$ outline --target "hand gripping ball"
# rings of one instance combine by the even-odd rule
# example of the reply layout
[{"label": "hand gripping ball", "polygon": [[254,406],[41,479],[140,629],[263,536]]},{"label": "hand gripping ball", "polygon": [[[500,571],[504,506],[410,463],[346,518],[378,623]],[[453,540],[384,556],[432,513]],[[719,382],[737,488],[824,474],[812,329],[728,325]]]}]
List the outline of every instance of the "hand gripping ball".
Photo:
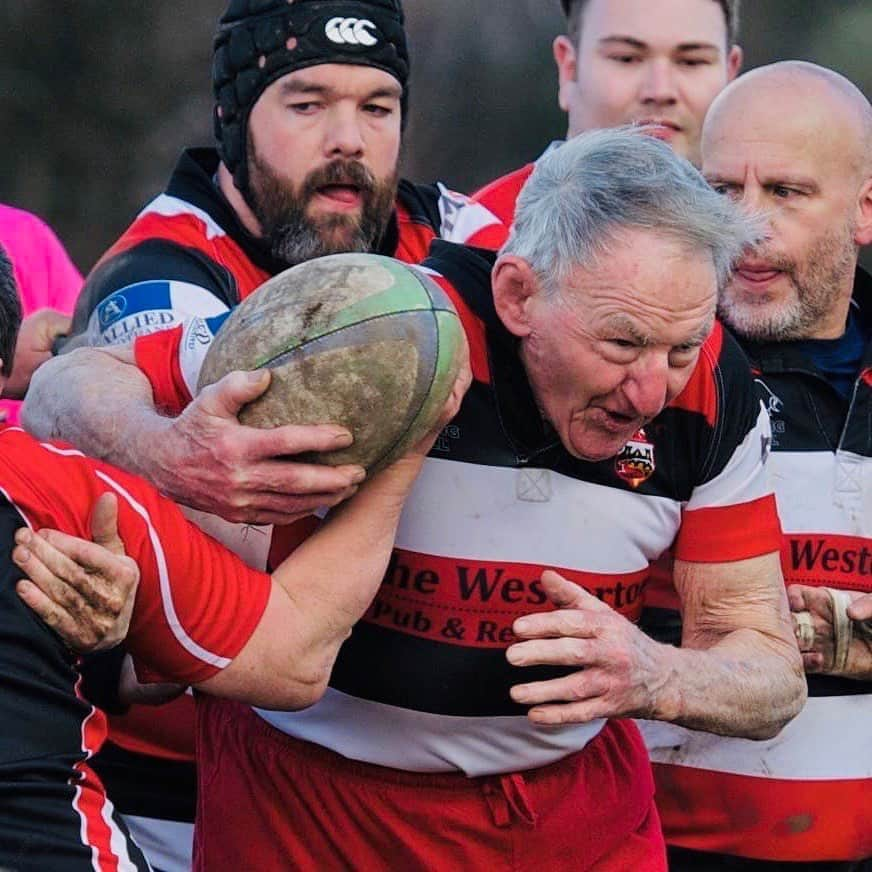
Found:
[{"label": "hand gripping ball", "polygon": [[242,409],[239,418],[244,425],[267,428],[288,424],[332,423],[344,426],[355,436],[353,445],[341,451],[296,455],[296,459],[335,465],[353,463],[372,470],[386,466],[420,440],[435,424],[449,396],[458,371],[463,329],[452,303],[439,286],[422,271],[390,258],[371,254],[338,254],[310,260],[273,277],[242,302],[224,322],[207,354],[199,379],[200,389],[234,370],[271,369],[272,381],[264,395]]}]

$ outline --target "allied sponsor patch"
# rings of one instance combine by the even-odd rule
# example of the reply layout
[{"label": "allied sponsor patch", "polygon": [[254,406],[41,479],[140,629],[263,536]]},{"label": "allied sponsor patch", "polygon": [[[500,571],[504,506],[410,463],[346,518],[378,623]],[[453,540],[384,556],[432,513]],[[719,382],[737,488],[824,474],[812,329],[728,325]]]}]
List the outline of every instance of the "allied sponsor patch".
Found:
[{"label": "allied sponsor patch", "polygon": [[89,321],[89,342],[95,345],[117,345],[130,343],[138,337],[173,327],[187,318],[198,316],[205,318],[224,312],[227,308],[214,294],[199,286],[184,282],[171,280],[151,280],[131,284],[116,291],[99,303]]}]

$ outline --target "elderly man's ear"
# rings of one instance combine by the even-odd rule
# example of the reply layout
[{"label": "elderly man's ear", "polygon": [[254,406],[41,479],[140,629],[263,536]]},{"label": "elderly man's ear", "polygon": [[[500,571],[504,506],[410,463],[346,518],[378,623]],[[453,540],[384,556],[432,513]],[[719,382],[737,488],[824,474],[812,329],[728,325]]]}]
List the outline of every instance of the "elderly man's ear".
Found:
[{"label": "elderly man's ear", "polygon": [[509,332],[521,338],[528,336],[532,330],[531,321],[531,309],[541,300],[543,292],[542,285],[529,264],[524,258],[510,254],[500,256],[493,269],[492,276],[493,298],[496,311],[501,321]]}]

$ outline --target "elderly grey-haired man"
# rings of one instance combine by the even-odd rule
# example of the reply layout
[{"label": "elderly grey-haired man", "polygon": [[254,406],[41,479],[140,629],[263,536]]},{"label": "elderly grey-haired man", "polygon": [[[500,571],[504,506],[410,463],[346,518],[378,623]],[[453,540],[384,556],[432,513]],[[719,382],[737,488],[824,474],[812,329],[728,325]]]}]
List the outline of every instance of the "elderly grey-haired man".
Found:
[{"label": "elderly grey-haired man", "polygon": [[[272,712],[200,702],[201,779],[197,868],[396,868],[601,868],[664,869],[665,860],[647,755],[631,716],[653,718],[752,739],[771,736],[802,707],[804,686],[778,562],[779,526],[765,470],[769,436],[766,415],[753,396],[747,364],[714,319],[717,292],[755,229],[730,201],[711,191],[696,170],[655,139],[619,130],[584,134],[540,161],[521,197],[512,236],[499,257],[437,241],[424,265],[454,298],[468,334],[474,381],[460,411],[430,455],[403,514],[391,565],[371,607],[341,651],[325,699],[305,712]],[[674,542],[677,586],[685,608],[685,646],[679,649],[654,643],[635,626],[648,565]],[[78,397],[66,412],[86,416],[89,397]]]}]

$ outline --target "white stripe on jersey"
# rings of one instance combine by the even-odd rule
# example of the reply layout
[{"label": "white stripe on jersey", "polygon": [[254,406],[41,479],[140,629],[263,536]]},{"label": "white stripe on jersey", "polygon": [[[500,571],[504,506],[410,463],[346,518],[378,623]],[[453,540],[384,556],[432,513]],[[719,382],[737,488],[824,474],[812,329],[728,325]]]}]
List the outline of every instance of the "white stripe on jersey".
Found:
[{"label": "white stripe on jersey", "polygon": [[318,744],[351,759],[409,771],[435,773],[460,771],[471,777],[520,771],[547,765],[581,749],[602,730],[606,721],[599,719],[589,723],[554,727],[537,727],[525,716],[481,717],[459,717],[420,712],[360,699],[329,688],[322,700],[304,711],[282,712],[254,709],[256,713],[278,730],[302,740]]},{"label": "white stripe on jersey", "polygon": [[[112,817],[113,806],[104,792],[101,798],[100,818],[109,830],[109,844],[98,837],[92,839],[89,829],[95,825],[81,801],[84,792],[74,776],[69,783],[75,787],[72,806],[79,818],[79,832],[82,846],[90,848],[92,868],[97,872],[103,872],[110,868],[119,872],[137,872],[137,866],[130,857],[128,849],[128,838]],[[90,711],[83,719],[80,728],[81,741],[80,746],[85,756],[84,760],[74,765],[77,772],[95,753],[98,749],[90,745],[87,738],[89,722],[95,717],[97,711],[92,705]],[[81,692],[82,680],[80,676],[76,684],[75,691],[77,698],[87,704]],[[92,799],[96,799],[96,793]]]},{"label": "white stripe on jersey", "polygon": [[773,739],[761,741],[723,737],[654,721],[638,721],[653,762],[749,776],[798,780],[867,779],[872,777],[872,695],[855,695],[842,697],[814,697],[809,699],[804,709]]},{"label": "white stripe on jersey", "polygon": [[[696,487],[687,505],[688,510],[712,507],[722,507],[754,501],[772,493],[773,489],[769,467],[772,456],[769,451],[771,440],[771,429],[769,419],[761,403],[756,423],[736,450],[723,470],[712,480]],[[729,414],[731,410],[724,410],[724,414]]]},{"label": "white stripe on jersey", "polygon": [[779,511],[785,532],[803,532],[872,537],[872,459],[849,452],[813,451],[775,451],[770,461]]},{"label": "white stripe on jersey", "polygon": [[[681,505],[677,501],[584,482],[548,470],[505,468],[428,458],[403,511],[395,545],[399,548],[439,556],[552,566],[604,573],[627,573],[643,570],[672,543],[681,521]],[[548,499],[524,499],[540,493]]]},{"label": "white stripe on jersey", "polygon": [[102,816],[104,821],[111,832],[110,849],[118,858],[118,872],[136,872],[137,867],[130,856],[128,849],[129,842],[128,838],[120,828],[114,817],[115,808],[108,796],[103,803]]},{"label": "white stripe on jersey", "polygon": [[482,204],[474,202],[466,196],[450,190],[440,183],[436,183],[440,194],[438,204],[440,215],[440,239],[456,243],[465,243],[478,232],[487,227],[501,224],[500,220]]},{"label": "white stripe on jersey", "polygon": [[222,669],[230,664],[231,660],[208,651],[191,638],[180,622],[173,602],[171,585],[162,544],[155,528],[147,511],[126,489],[98,470],[95,474],[120,495],[145,522],[158,569],[162,604],[167,623],[179,644],[191,655],[208,664]]},{"label": "white stripe on jersey", "polygon": [[204,222],[207,239],[212,240],[218,237],[226,236],[226,231],[206,212],[185,201],[167,194],[161,194],[148,204],[139,214],[136,218],[140,218],[150,213],[154,213],[162,216],[171,217],[189,214]]},{"label": "white stripe on jersey", "polygon": [[185,385],[191,397],[196,397],[199,377],[206,355],[214,340],[215,334],[212,330],[207,320],[198,317],[189,320],[184,323],[180,340],[178,355],[180,370]]}]

